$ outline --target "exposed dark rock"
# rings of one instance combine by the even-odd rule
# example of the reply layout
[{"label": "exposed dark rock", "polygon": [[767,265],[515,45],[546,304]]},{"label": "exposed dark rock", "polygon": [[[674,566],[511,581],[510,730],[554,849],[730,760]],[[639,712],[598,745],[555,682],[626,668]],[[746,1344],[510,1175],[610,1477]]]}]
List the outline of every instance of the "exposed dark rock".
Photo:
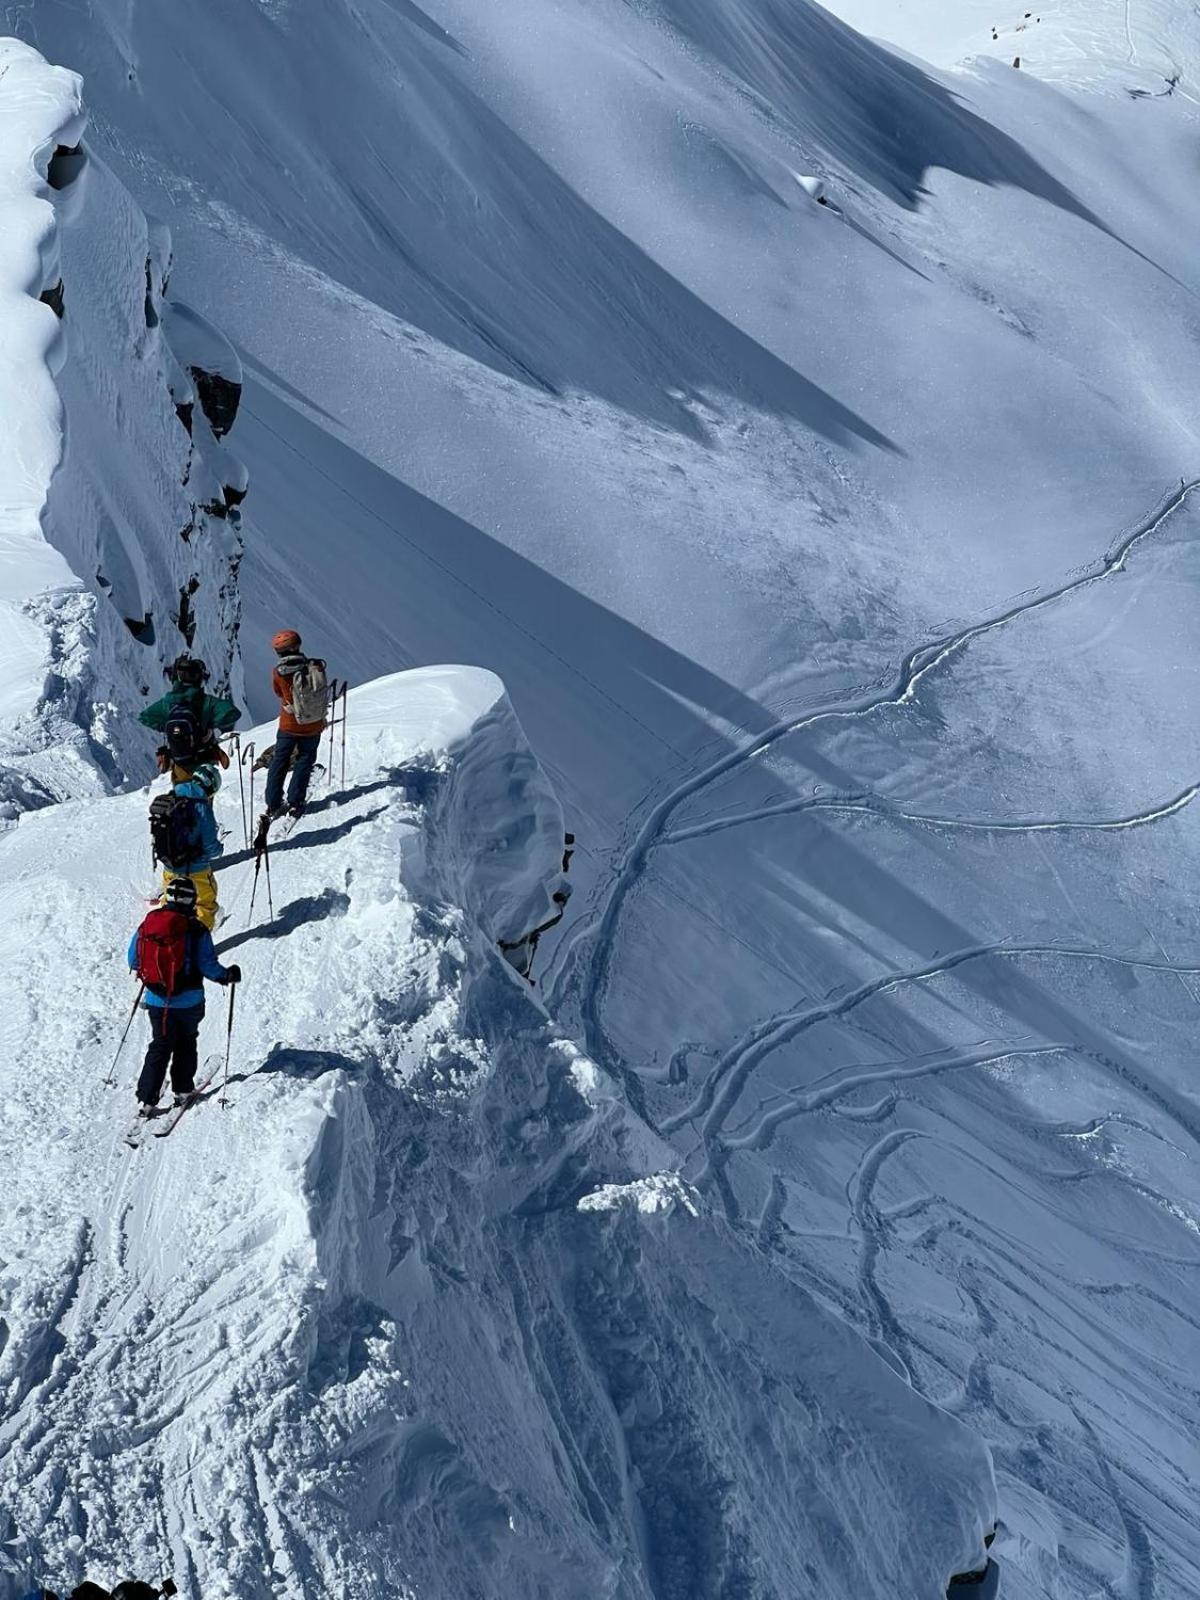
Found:
[{"label": "exposed dark rock", "polygon": [[190,437],[193,430],[193,402],[176,403],[176,413]]},{"label": "exposed dark rock", "polygon": [[179,594],[179,608],[175,621],[189,648],[193,642],[197,625],[190,598],[199,587],[199,579],[193,576],[186,585],[181,587]]},{"label": "exposed dark rock", "polygon": [[155,303],[153,288],[153,265],[152,260],[148,255],[146,262],[145,320],[148,328],[156,328],[159,324],[160,320]]},{"label": "exposed dark rock", "polygon": [[45,290],[39,296],[41,303],[48,305],[60,319],[64,316],[65,295],[63,282],[61,278],[53,287]]},{"label": "exposed dark rock", "polygon": [[235,421],[240,402],[241,385],[220,374],[208,372],[194,365],[187,368],[195,384],[199,403],[215,437],[220,438],[229,432]]},{"label": "exposed dark rock", "polygon": [[132,636],[140,643],[152,646],[155,642],[155,631],[151,612],[147,612],[142,620],[127,617],[123,619]]},{"label": "exposed dark rock", "polygon": [[57,146],[49,162],[47,178],[50,187],[57,191],[65,191],[79,178],[87,164],[87,156],[81,144],[70,147],[62,145]]}]

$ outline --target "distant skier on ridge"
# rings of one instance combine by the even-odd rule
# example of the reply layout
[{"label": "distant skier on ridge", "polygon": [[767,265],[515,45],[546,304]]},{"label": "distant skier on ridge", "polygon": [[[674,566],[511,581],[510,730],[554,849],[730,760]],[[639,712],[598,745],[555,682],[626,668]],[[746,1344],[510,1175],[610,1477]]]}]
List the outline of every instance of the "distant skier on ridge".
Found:
[{"label": "distant skier on ridge", "polygon": [[195,1090],[199,1027],[205,1013],[204,979],[223,985],[241,982],[240,966],[224,966],[218,961],[210,932],[196,918],[196,888],[190,877],[176,877],[168,884],[163,905],[150,912],[130,939],[127,963],[145,984],[145,1005],[150,1019],[152,1035],[136,1090],[141,1116],[153,1116],[169,1065],[175,1105],[185,1104]]},{"label": "distant skier on ridge", "polygon": [[327,722],[329,692],[324,661],[301,654],[302,638],[294,629],[282,629],[271,640],[278,659],[272,674],[272,688],[281,705],[277,735],[266,782],[264,814],[259,825],[259,836],[264,838],[271,821],[284,813],[284,780],[290,766],[286,811],[298,817],[305,807],[309,782]]}]

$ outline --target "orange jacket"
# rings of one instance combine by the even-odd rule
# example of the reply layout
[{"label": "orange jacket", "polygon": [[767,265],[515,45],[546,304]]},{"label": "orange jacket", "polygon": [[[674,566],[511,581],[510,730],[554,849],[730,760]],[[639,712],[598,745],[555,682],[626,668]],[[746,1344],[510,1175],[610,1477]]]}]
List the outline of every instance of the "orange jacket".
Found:
[{"label": "orange jacket", "polygon": [[278,671],[273,669],[272,676],[273,691],[281,704],[279,727],[280,732],[302,737],[318,734],[328,725],[324,719],[315,723],[302,724],[297,722],[291,707],[290,684],[282,677]]}]

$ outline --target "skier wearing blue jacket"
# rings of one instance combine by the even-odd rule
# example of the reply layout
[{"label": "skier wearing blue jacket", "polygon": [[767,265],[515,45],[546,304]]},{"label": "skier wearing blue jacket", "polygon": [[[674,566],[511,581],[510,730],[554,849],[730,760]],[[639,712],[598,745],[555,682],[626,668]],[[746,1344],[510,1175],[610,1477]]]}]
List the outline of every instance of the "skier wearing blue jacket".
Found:
[{"label": "skier wearing blue jacket", "polygon": [[192,879],[197,893],[197,915],[207,929],[214,929],[218,907],[216,879],[212,869],[224,852],[213,810],[213,800],[221,785],[220,771],[214,762],[204,761],[192,767],[176,765],[171,768],[172,792],[179,798],[197,802],[191,809],[193,828],[188,837],[186,858],[163,854],[165,858],[178,864],[164,867],[163,881],[164,891],[182,874]]},{"label": "skier wearing blue jacket", "polygon": [[196,886],[189,876],[178,876],[168,883],[162,906],[149,913],[131,939],[128,954],[129,967],[143,980],[152,1036],[137,1087],[140,1115],[153,1116],[169,1065],[175,1104],[185,1103],[194,1092],[198,1050],[198,1031],[205,1012],[204,979],[223,985],[241,982],[240,966],[224,966],[218,961],[210,932],[196,917]]}]

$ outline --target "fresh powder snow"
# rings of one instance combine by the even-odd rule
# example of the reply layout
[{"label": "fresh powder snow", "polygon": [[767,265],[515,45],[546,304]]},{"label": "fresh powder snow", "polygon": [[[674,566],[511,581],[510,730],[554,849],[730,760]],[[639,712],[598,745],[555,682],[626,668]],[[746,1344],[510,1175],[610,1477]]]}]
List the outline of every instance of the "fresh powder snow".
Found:
[{"label": "fresh powder snow", "polygon": [[[810,0],[208,0],[190,9],[116,0],[6,5],[0,56],[0,800],[4,1048],[0,1068],[0,1598],[137,1573],[193,1596],[852,1597],[1004,1594],[1010,1600],[1169,1600],[1198,1592],[1200,1106],[1195,1077],[1200,498],[1196,38],[1183,0],[1062,0],[1048,9]],[[154,889],[146,824],[154,740],[133,719],[185,647],[246,707],[241,740],[271,743],[270,636],[289,625],[350,684],[346,772],[327,745],[311,808],[256,869],[236,770],[225,776],[218,946],[240,964],[228,1090],[194,1105],[167,1138],[126,1145],[144,1018],[103,1086],[133,998],[124,948]],[[227,993],[212,990],[201,1050],[223,1070]]]}]

